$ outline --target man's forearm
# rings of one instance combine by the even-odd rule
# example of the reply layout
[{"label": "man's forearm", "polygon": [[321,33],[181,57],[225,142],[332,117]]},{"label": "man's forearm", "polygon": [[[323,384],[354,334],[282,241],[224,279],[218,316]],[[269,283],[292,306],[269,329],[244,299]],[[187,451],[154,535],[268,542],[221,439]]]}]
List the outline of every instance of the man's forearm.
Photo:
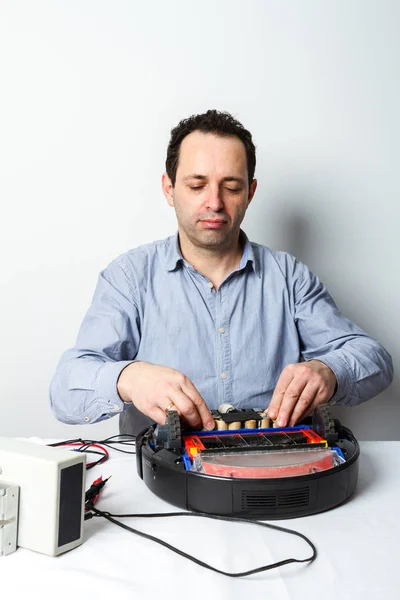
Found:
[{"label": "man's forearm", "polygon": [[390,355],[380,344],[371,338],[358,337],[346,342],[340,349],[334,350],[325,355],[312,357],[325,363],[335,373],[338,384],[336,392],[330,401],[333,404],[356,405],[373,398],[389,386],[393,378],[393,363]]},{"label": "man's forearm", "polygon": [[123,404],[118,394],[117,387],[117,381],[121,371],[132,361],[107,361],[98,357],[81,353],[75,350],[70,350],[62,357],[50,386],[50,400],[53,413],[59,421],[70,424],[94,423],[111,417],[123,411]]}]

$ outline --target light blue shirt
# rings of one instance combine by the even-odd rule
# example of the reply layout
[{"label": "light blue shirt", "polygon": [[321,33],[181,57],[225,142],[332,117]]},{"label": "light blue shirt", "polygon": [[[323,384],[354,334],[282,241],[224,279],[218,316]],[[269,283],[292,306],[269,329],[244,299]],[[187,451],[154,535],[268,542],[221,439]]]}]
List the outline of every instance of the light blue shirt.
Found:
[{"label": "light blue shirt", "polygon": [[131,405],[122,402],[117,391],[117,381],[122,369],[134,360],[167,366],[179,370],[193,382],[210,409],[216,409],[222,403],[227,402],[239,408],[265,408],[269,403],[280,374],[286,365],[314,359],[322,360],[335,373],[338,385],[331,403],[356,405],[378,394],[390,384],[393,374],[392,358],[381,345],[341,314],[321,281],[303,264],[287,253],[276,251],[252,242],[241,232],[243,255],[238,269],[229,274],[216,291],[208,279],[184,260],[180,251],[178,234],[131,250],[114,260],[100,275],[91,305],[82,323],[75,346],[62,356],[50,388],[52,410],[58,419],[67,423],[94,423],[120,413],[120,431],[135,433],[150,421]]}]

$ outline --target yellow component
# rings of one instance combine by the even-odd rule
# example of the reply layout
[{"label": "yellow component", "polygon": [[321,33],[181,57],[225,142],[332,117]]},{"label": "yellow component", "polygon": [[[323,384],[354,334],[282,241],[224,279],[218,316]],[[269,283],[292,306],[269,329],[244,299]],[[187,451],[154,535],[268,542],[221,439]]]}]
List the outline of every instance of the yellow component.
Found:
[{"label": "yellow component", "polygon": [[327,441],[322,439],[323,440],[319,441],[312,439],[313,440],[309,441],[310,444],[315,443],[324,443],[324,446],[327,447],[328,447],[328,445]]},{"label": "yellow component", "polygon": [[233,422],[229,424],[228,427],[229,430],[236,430],[241,428],[242,423],[240,422]]}]

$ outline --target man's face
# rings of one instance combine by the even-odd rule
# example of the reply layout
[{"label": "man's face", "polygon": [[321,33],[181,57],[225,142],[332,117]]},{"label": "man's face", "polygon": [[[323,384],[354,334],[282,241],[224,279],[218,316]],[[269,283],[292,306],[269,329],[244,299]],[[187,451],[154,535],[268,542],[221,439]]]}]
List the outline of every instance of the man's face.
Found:
[{"label": "man's face", "polygon": [[257,184],[255,179],[249,189],[245,147],[238,137],[221,137],[213,134],[196,131],[185,137],[181,144],[179,160],[174,188],[167,174],[163,178],[163,188],[169,204],[175,208],[180,234],[186,236],[194,246],[205,248],[227,248],[237,243],[238,232],[248,206],[254,194]]}]

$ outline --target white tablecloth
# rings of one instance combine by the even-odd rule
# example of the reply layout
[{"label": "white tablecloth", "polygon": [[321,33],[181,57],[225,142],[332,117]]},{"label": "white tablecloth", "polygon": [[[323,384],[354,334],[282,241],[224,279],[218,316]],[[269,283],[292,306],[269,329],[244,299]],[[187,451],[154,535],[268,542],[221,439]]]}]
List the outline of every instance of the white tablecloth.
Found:
[{"label": "white tablecloth", "polygon": [[[301,531],[314,542],[319,553],[313,564],[295,564],[241,579],[232,579],[206,570],[154,543],[127,532],[103,519],[95,518],[85,522],[85,542],[79,547],[54,559],[20,548],[12,555],[0,557],[0,596],[5,599],[11,591],[18,598],[49,600],[74,599],[147,598],[165,600],[191,597],[213,599],[233,599],[267,598],[274,600],[322,598],[326,600],[352,599],[359,600],[400,598],[399,579],[399,558],[400,520],[397,515],[400,493],[400,442],[363,442],[361,448],[359,481],[355,495],[345,505],[319,515],[272,522]],[[284,558],[310,556],[310,548],[299,538],[244,524],[235,524],[199,518],[186,517],[162,519],[125,519],[126,524],[161,538],[208,563],[227,571],[246,570]],[[112,451],[108,462],[88,472],[87,488],[99,475],[112,477],[103,490],[97,508],[117,513],[167,512],[176,509],[152,494],[137,475],[135,457]]]}]

